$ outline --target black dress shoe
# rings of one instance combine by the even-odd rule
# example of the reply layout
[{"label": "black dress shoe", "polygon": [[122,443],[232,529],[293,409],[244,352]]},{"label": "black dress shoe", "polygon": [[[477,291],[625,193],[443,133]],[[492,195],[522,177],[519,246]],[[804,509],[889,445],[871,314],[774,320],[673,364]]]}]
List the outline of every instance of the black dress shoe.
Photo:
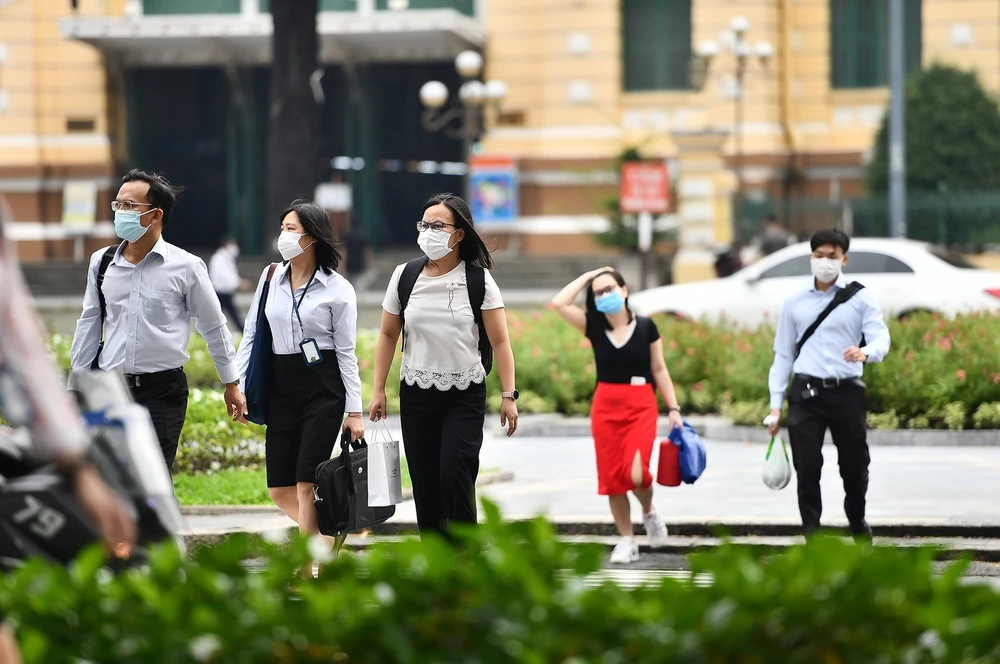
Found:
[{"label": "black dress shoe", "polygon": [[873,538],[872,530],[865,520],[858,524],[850,524],[850,532],[856,541],[864,541],[871,542]]}]

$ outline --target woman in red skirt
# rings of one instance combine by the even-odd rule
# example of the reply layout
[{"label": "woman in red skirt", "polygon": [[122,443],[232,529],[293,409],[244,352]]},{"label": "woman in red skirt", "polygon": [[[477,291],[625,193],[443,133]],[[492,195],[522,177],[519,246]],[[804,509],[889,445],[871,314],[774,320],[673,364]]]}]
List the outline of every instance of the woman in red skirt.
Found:
[{"label": "woman in red skirt", "polygon": [[[653,505],[652,476],[649,469],[659,412],[655,389],[659,390],[668,405],[671,426],[681,426],[682,422],[673,384],[663,358],[661,337],[652,319],[634,315],[628,308],[628,288],[622,276],[611,268],[603,268],[582,275],[564,288],[552,301],[552,305],[565,320],[585,334],[592,344],[597,370],[597,385],[591,409],[592,432],[596,451],[599,494],[608,496],[613,517],[622,538],[611,555],[612,563],[628,563],[639,559],[638,546],[634,540],[628,492],[632,492],[642,505],[646,533],[652,546],[663,545],[668,531]],[[579,293],[586,288],[586,311],[573,304]]]}]

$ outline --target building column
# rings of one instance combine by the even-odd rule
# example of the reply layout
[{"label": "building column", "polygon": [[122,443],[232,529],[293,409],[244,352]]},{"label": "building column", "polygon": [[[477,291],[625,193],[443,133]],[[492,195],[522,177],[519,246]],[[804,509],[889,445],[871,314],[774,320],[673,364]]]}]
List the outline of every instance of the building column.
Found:
[{"label": "building column", "polygon": [[726,168],[723,156],[723,147],[728,137],[728,132],[710,130],[697,132],[674,132],[672,138],[678,149],[678,215],[680,222],[679,249],[673,261],[673,283],[684,283],[715,278],[715,249],[718,245],[731,243],[733,239],[732,218],[732,198],[735,188],[734,175]]}]

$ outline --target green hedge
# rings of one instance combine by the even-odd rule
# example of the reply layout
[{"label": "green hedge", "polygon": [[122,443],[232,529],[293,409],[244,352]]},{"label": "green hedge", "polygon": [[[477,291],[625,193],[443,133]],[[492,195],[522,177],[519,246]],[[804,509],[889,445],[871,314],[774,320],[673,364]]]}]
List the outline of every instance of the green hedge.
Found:
[{"label": "green hedge", "polygon": [[[1000,315],[976,314],[950,320],[930,315],[919,315],[888,323],[894,344],[885,362],[865,368],[871,413],[870,425],[881,428],[1000,428]],[[664,340],[664,354],[684,410],[693,413],[722,413],[744,424],[758,424],[768,410],[767,375],[772,359],[773,330],[767,327],[754,330],[659,317],[657,322]],[[518,405],[522,413],[558,412],[574,415],[588,415],[596,376],[590,342],[550,311],[525,314],[509,312],[509,327],[517,368],[517,385],[522,395]],[[219,421],[225,406],[213,404],[204,394],[189,415],[184,440],[217,441],[246,435],[246,431]],[[191,386],[218,389],[217,375],[201,339],[196,337],[191,346],[192,359],[186,367]],[[372,391],[375,331],[361,331],[357,340],[365,406]],[[398,412],[398,353],[387,385],[390,413]],[[500,398],[498,371],[489,376],[491,411],[498,411]],[[65,337],[54,337],[54,350],[64,367],[68,362],[68,342]]]},{"label": "green hedge", "polygon": [[[872,663],[993,662],[1000,658],[1000,596],[989,586],[962,583],[963,563],[952,563],[942,575],[934,575],[931,550],[863,546],[823,537],[774,555],[730,545],[691,558],[694,573],[709,575],[709,586],[667,578],[651,586],[630,589],[592,577],[608,554],[600,545],[567,545],[557,540],[550,525],[541,520],[504,524],[493,506],[487,505],[488,523],[453,548],[437,540],[375,545],[367,555],[343,554],[315,580],[292,580],[314,545],[297,538],[285,546],[236,536],[216,548],[200,548],[186,561],[172,547],[156,551],[148,570],[112,576],[102,569],[100,553],[93,552],[68,569],[33,562],[0,582],[0,605],[16,627],[28,664],[58,664],[81,661],[150,664],[190,662],[219,663],[389,662],[422,664],[429,662],[560,664],[583,663]],[[256,570],[241,564],[252,557]]]}]

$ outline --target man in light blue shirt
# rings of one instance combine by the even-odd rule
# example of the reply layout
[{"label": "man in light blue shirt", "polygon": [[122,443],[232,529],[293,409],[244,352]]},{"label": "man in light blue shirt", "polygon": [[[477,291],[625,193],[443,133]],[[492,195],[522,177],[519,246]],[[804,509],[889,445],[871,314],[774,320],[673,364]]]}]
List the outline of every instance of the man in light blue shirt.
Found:
[{"label": "man in light blue shirt", "polygon": [[93,368],[123,373],[135,401],[148,409],[168,466],[172,467],[186,414],[188,393],[187,380],[182,368],[189,358],[187,353],[191,318],[196,319],[196,328],[206,342],[225,389],[225,399],[230,417],[245,410],[245,400],[240,390],[233,340],[203,260],[165,241],[161,235],[179,192],[161,176],[134,169],[125,176],[113,205],[116,232],[124,241],[120,246],[98,251],[91,258],[88,283],[71,350],[72,369],[70,389],[74,387],[76,372]]},{"label": "man in light blue shirt", "polygon": [[[828,428],[838,451],[839,467],[846,495],[845,511],[853,535],[870,539],[871,531],[865,519],[869,458],[867,440],[867,399],[862,376],[864,363],[880,362],[890,350],[890,337],[881,311],[865,289],[850,285],[841,270],[848,262],[849,237],[839,230],[823,230],[811,237],[813,284],[785,302],[779,319],[774,346],[775,356],[769,375],[771,413],[767,420],[772,436],[777,433],[786,391],[789,403],[787,425],[798,482],[798,500],[804,530],[807,535],[819,528],[822,509],[820,482],[823,461],[821,448]],[[805,333],[836,298],[839,303],[807,338]]]}]

